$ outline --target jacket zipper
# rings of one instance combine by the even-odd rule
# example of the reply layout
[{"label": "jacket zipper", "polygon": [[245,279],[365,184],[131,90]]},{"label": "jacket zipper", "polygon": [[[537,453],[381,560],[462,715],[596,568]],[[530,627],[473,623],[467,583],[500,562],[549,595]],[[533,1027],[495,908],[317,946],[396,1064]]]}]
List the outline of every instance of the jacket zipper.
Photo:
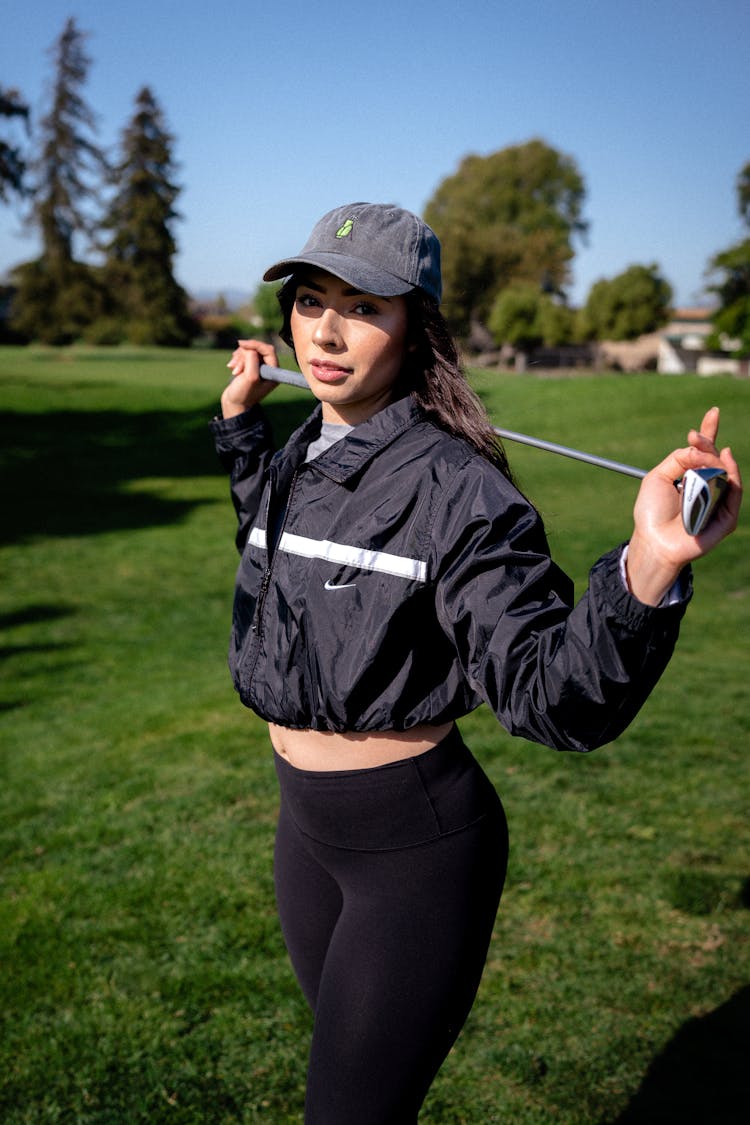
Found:
[{"label": "jacket zipper", "polygon": [[[252,631],[256,636],[259,643],[263,639],[262,616],[266,597],[271,583],[273,566],[276,550],[284,531],[298,478],[299,470],[295,470],[290,485],[282,524],[273,543],[271,543],[268,517],[270,512],[271,500],[271,490],[269,494],[266,510],[266,533],[268,560],[259,591],[254,620],[252,626]],[[253,671],[250,675],[249,683],[252,679],[259,652],[260,644],[253,665]]]},{"label": "jacket zipper", "polygon": [[258,600],[256,606],[256,612],[255,619],[252,626],[252,631],[257,637],[260,641],[263,635],[261,621],[263,606],[270,584],[271,576],[271,570],[269,565],[264,574],[259,591]]}]

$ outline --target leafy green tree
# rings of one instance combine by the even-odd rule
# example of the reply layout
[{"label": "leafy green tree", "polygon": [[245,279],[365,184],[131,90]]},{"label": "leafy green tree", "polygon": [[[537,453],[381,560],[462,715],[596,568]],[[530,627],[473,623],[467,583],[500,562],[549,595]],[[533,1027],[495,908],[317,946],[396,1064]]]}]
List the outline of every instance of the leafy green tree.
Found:
[{"label": "leafy green tree", "polygon": [[102,295],[94,270],[76,259],[77,241],[90,245],[96,229],[96,210],[100,181],[107,167],[103,152],[95,142],[96,120],[82,95],[90,61],[84,49],[85,36],[70,18],[51,50],[55,68],[49,111],[40,120],[38,150],[31,162],[32,202],[27,224],[38,229],[43,244],[40,260],[20,266],[13,277],[18,287],[13,304],[13,324],[28,337],[63,344],[77,338],[101,307]]},{"label": "leafy green tree", "polygon": [[464,335],[473,321],[486,323],[498,293],[513,282],[562,291],[569,281],[574,236],[584,236],[588,226],[581,217],[586,188],[575,161],[538,139],[503,149],[488,156],[467,155],[455,174],[443,180],[425,209],[425,220],[435,229],[443,247],[444,312],[453,331]]},{"label": "leafy green tree", "polygon": [[543,295],[539,288],[529,284],[518,283],[509,285],[499,293],[491,310],[488,327],[498,345],[509,344],[525,352],[542,343],[543,337],[540,318],[540,310],[543,299]]},{"label": "leafy green tree", "polygon": [[[13,141],[0,138],[0,202],[8,202],[11,194],[21,195],[25,194],[24,176],[26,171],[26,163],[21,146]],[[29,109],[15,89],[6,89],[0,86],[0,117],[7,118],[23,117],[28,129]]]},{"label": "leafy green tree", "polygon": [[537,286],[525,283],[515,283],[505,288],[499,293],[491,310],[488,325],[497,345],[509,344],[516,348],[523,357],[541,344],[552,346],[569,343],[573,337],[574,314],[568,307],[555,301]]},{"label": "leafy green tree", "polygon": [[[708,273],[717,276],[715,283],[707,288],[718,298],[718,308],[713,318],[714,332],[709,340],[709,345],[718,347],[726,343],[726,338],[738,342],[737,355],[750,357],[750,238],[746,238],[710,259]],[[742,168],[737,181],[738,210],[745,225],[750,231],[750,162]]]},{"label": "leafy green tree", "polygon": [[103,275],[111,307],[109,315],[121,319],[124,334],[136,343],[181,346],[189,344],[197,330],[189,311],[187,294],[173,276],[173,260],[177,250],[172,228],[178,217],[175,205],[180,189],[174,181],[175,167],[172,155],[173,138],[167,130],[162,110],[148,87],[144,87],[137,95],[134,115],[122,133],[121,158],[112,172],[116,187],[103,225],[110,233]]},{"label": "leafy green tree", "polygon": [[253,299],[253,306],[255,313],[261,320],[261,331],[267,339],[280,332],[283,322],[283,318],[277,295],[282,283],[261,283],[256,290]]},{"label": "leafy green tree", "polygon": [[592,286],[581,316],[584,334],[590,339],[630,340],[658,329],[668,320],[673,293],[670,285],[661,275],[657,264],[633,265],[612,279],[601,279]]},{"label": "leafy green tree", "polygon": [[750,227],[750,161],[741,170],[738,176],[737,183],[738,207],[741,216],[746,226]]},{"label": "leafy green tree", "polygon": [[737,352],[738,356],[750,356],[750,237],[719,254],[711,260],[712,272],[724,274],[721,280],[708,289],[718,297],[719,307],[713,317],[714,332],[708,341],[711,346],[726,346],[726,339],[738,342]]},{"label": "leafy green tree", "polygon": [[545,294],[540,305],[539,317],[543,343],[551,347],[573,343],[576,338],[576,316],[573,310],[568,306],[552,299]]}]

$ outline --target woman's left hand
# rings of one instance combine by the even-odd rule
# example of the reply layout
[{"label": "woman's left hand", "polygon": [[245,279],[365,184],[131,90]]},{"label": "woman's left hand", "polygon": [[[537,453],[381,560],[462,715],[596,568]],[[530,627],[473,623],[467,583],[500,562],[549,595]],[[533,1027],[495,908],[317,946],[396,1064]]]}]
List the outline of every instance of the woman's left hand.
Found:
[{"label": "woman's left hand", "polygon": [[[658,605],[685,566],[713,549],[736,528],[742,495],[742,484],[739,469],[728,447],[719,451],[716,444],[719,425],[719,408],[713,407],[705,414],[699,431],[691,430],[688,436],[688,446],[674,451],[643,478],[634,509],[635,528],[629,546],[626,567],[631,593],[646,604]],[[684,529],[681,513],[681,497],[674,483],[688,470],[703,467],[724,468],[729,483],[722,499],[705,529],[698,536],[691,536]]]}]

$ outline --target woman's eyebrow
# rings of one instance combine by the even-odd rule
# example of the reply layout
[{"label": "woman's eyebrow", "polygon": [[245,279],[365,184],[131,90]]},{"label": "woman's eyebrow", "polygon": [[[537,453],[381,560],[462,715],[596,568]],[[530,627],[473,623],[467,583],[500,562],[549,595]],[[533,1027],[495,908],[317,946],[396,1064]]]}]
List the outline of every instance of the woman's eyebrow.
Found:
[{"label": "woman's eyebrow", "polygon": [[302,277],[299,282],[299,286],[311,289],[319,293],[323,294],[327,291],[324,286],[313,282],[308,278]]},{"label": "woman's eyebrow", "polygon": [[[314,282],[309,279],[301,278],[300,285],[321,294],[327,294],[327,289],[324,285]],[[362,290],[355,287],[348,287],[342,291],[342,295],[346,297],[365,296],[371,296],[376,297],[377,295],[373,294],[369,294]],[[377,299],[386,301],[390,303],[390,298],[377,296]]]}]

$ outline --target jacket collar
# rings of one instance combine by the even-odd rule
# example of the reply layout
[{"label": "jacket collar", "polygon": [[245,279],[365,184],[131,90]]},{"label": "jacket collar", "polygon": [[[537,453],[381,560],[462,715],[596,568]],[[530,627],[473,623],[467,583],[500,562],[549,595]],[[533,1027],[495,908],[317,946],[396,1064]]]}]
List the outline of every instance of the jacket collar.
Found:
[{"label": "jacket collar", "polygon": [[[343,483],[360,471],[383,449],[397,438],[402,433],[425,420],[425,413],[408,395],[389,405],[365,421],[354,427],[343,439],[337,442],[312,462],[318,470],[338,483]],[[299,464],[309,443],[320,431],[322,408],[319,403],[312,414],[291,437],[281,455],[290,457],[295,465]]]}]

